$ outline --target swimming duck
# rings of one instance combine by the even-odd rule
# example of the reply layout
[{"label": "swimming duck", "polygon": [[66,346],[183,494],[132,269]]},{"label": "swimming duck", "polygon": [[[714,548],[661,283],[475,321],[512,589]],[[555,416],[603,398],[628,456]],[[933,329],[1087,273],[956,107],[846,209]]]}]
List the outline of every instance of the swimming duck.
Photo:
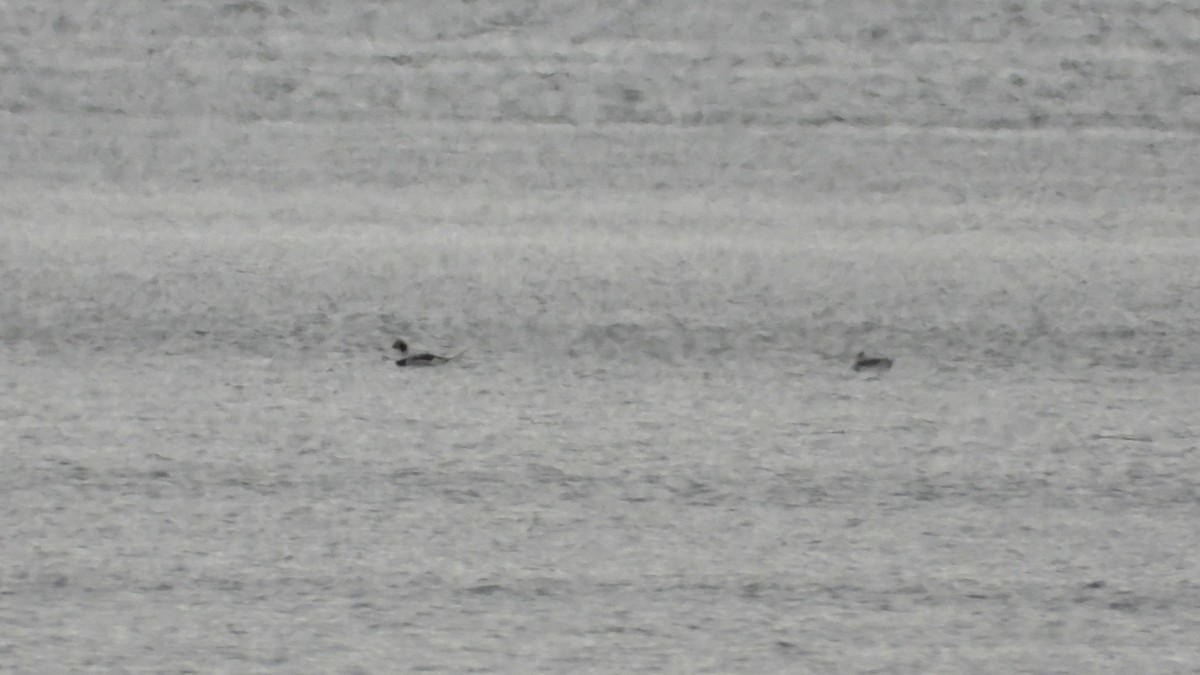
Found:
[{"label": "swimming duck", "polygon": [[854,371],[871,370],[887,370],[891,368],[893,364],[893,360],[889,358],[877,357],[868,357],[861,351],[856,355],[853,367]]},{"label": "swimming duck", "polygon": [[412,366],[431,366],[443,364],[461,355],[461,353],[453,356],[446,357],[428,353],[408,354],[408,344],[402,339],[398,339],[392,345],[393,349],[398,350],[403,357],[395,362],[397,366],[403,367]]}]

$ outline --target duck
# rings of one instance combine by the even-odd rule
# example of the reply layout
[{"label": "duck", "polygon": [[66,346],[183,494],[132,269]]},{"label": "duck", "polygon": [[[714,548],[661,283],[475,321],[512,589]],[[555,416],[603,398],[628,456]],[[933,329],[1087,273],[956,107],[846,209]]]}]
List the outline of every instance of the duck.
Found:
[{"label": "duck", "polygon": [[853,367],[854,371],[871,370],[876,370],[880,371],[889,370],[893,364],[893,359],[882,357],[867,357],[863,350],[857,353]]},{"label": "duck", "polygon": [[461,355],[462,353],[452,356],[441,356],[426,352],[422,353],[410,354],[408,344],[402,339],[398,339],[393,343],[392,348],[400,352],[403,357],[395,362],[398,367],[408,367],[431,366],[443,364]]}]

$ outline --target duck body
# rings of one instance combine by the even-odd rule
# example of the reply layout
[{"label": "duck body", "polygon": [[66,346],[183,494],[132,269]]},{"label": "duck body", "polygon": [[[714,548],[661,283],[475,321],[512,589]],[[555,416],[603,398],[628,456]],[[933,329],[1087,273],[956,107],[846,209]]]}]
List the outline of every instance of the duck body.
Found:
[{"label": "duck body", "polygon": [[889,358],[879,357],[867,357],[864,352],[860,351],[856,356],[853,368],[855,372],[866,370],[879,370],[877,371],[889,370],[893,364],[893,360]]},{"label": "duck body", "polygon": [[426,366],[440,365],[449,361],[453,357],[444,357],[428,353],[423,353],[407,356],[396,361],[396,365],[401,367]]}]

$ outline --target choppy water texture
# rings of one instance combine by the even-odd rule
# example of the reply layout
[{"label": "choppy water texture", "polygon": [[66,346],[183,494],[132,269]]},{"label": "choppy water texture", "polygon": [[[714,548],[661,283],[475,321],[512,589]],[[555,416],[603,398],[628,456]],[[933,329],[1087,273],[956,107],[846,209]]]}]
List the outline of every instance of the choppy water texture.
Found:
[{"label": "choppy water texture", "polygon": [[[473,2],[418,11],[390,4],[151,3],[128,0],[78,9],[11,3],[0,10],[0,285],[0,528],[0,668],[6,672],[1193,672],[1200,661],[1198,572],[1200,299],[1194,13],[1173,4],[903,8],[761,2],[724,11],[683,2],[583,10],[570,3]],[[400,335],[418,348],[467,354],[440,369],[396,369],[387,348]],[[854,373],[849,366],[859,349],[896,359],[889,373]]]}]

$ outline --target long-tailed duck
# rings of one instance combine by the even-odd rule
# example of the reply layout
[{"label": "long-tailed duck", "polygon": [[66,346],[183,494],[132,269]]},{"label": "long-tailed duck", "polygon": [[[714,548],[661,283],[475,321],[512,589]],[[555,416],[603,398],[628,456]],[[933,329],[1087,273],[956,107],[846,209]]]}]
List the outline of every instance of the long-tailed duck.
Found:
[{"label": "long-tailed duck", "polygon": [[893,364],[893,360],[889,358],[877,357],[868,357],[861,351],[856,355],[853,367],[854,371],[871,370],[877,370],[881,371],[890,369]]},{"label": "long-tailed duck", "polygon": [[430,353],[425,353],[409,354],[407,343],[402,339],[397,339],[393,344],[393,349],[398,350],[403,357],[395,362],[397,366],[404,367],[432,366],[443,364],[462,355],[462,352],[453,356],[441,356]]}]

